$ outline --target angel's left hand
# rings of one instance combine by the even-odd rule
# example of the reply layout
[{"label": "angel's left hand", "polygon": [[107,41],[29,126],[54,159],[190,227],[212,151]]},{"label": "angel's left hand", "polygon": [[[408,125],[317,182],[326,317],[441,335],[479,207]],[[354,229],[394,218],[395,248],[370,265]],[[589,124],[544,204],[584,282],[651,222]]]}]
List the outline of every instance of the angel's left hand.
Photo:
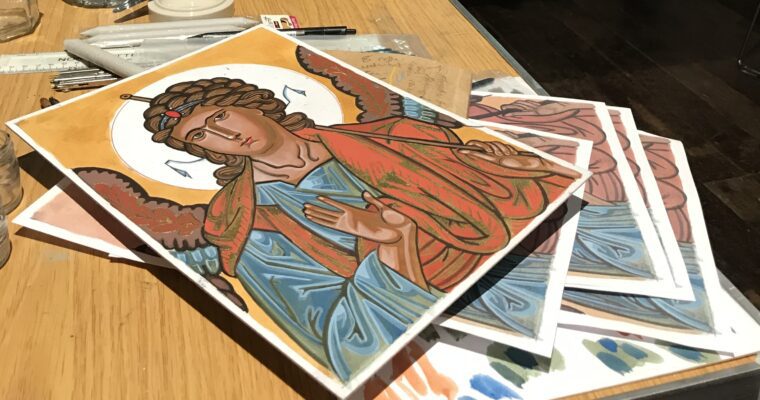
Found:
[{"label": "angel's left hand", "polygon": [[467,145],[481,148],[483,151],[469,150],[458,150],[460,153],[484,160],[490,163],[517,170],[551,173],[576,179],[581,176],[579,173],[571,169],[552,162],[548,162],[538,155],[519,151],[514,147],[498,141],[494,141],[484,142],[476,140],[467,141]]},{"label": "angel's left hand", "polygon": [[363,192],[363,199],[373,207],[365,208],[359,208],[335,200],[328,197],[318,197],[319,200],[333,207],[338,210],[330,209],[307,203],[303,211],[306,217],[311,221],[327,227],[383,244],[390,244],[399,242],[415,228],[414,221],[383,203],[368,192]]}]

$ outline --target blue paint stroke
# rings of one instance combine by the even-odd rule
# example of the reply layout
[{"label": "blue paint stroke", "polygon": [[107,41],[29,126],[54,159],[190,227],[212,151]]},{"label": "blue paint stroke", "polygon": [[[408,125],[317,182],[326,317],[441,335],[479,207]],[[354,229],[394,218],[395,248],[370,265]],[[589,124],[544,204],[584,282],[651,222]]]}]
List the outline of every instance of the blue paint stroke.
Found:
[{"label": "blue paint stroke", "polygon": [[632,371],[632,369],[626,362],[612,354],[600,352],[596,354],[596,357],[609,368],[621,374],[621,375]]},{"label": "blue paint stroke", "polygon": [[304,90],[296,89],[290,87],[286,85],[283,89],[282,94],[285,101],[284,101],[287,106],[291,103],[291,99],[289,95],[287,95],[291,92],[298,94],[305,97],[306,96],[306,92]]},{"label": "blue paint stroke", "polygon": [[668,350],[675,354],[680,356],[683,358],[694,361],[702,361],[703,357],[702,353],[698,350],[693,348],[673,345],[668,346]]},{"label": "blue paint stroke", "polygon": [[167,160],[164,164],[183,177],[192,179],[190,173],[185,170],[178,167],[173,166],[173,164],[178,164],[187,165],[195,163],[204,160],[199,158],[192,161],[185,161]]},{"label": "blue paint stroke", "polygon": [[646,359],[648,355],[645,352],[638,348],[628,343],[622,343],[621,347],[623,351],[632,357],[638,360]]},{"label": "blue paint stroke", "polygon": [[613,352],[617,352],[617,343],[613,340],[609,338],[603,338],[596,341],[607,350]]},{"label": "blue paint stroke", "polygon": [[631,371],[636,367],[644,365],[648,363],[659,363],[663,361],[661,357],[655,353],[623,341],[618,341],[611,338],[601,338],[595,341],[587,340],[583,340],[583,345],[608,368],[622,375]]},{"label": "blue paint stroke", "polygon": [[521,399],[521,397],[514,391],[490,376],[482,374],[479,374],[472,377],[470,381],[470,384],[473,389],[493,400],[505,399]]},{"label": "blue paint stroke", "polygon": [[685,360],[692,362],[702,363],[714,361],[718,361],[720,358],[716,352],[704,351],[694,348],[682,345],[664,343],[660,345],[678,357]]}]

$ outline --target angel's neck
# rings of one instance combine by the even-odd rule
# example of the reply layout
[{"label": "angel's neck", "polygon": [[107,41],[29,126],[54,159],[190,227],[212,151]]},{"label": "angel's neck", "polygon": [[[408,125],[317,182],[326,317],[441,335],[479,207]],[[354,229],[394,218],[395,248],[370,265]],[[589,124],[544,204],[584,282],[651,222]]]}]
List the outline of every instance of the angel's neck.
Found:
[{"label": "angel's neck", "polygon": [[307,175],[316,168],[332,158],[331,154],[322,143],[297,138],[297,139],[278,149],[278,151],[266,157],[258,158],[253,160],[254,178],[256,183],[262,183],[276,181],[280,181],[296,185]]}]

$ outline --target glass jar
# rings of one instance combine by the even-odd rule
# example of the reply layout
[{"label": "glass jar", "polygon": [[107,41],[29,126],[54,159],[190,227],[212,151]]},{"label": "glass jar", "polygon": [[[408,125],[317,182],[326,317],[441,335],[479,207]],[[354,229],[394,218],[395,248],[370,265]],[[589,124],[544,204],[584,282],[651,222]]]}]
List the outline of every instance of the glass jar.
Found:
[{"label": "glass jar", "polygon": [[15,153],[13,142],[7,132],[0,130],[0,213],[7,215],[17,207],[21,200],[23,192],[20,181],[20,172],[18,160]]},{"label": "glass jar", "polygon": [[36,26],[39,20],[40,14],[38,9],[37,0],[0,0],[0,42],[6,41],[32,32]]},{"label": "glass jar", "polygon": [[11,250],[11,244],[8,232],[6,217],[4,214],[0,213],[0,269],[5,264],[10,256]]}]

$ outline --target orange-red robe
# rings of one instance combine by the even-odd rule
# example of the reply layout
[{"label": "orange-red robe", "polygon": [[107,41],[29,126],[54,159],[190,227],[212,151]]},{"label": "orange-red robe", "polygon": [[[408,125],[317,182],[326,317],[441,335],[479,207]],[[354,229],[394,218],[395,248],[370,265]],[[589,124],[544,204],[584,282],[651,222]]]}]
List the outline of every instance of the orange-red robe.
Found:
[{"label": "orange-red robe", "polygon": [[[512,237],[562,193],[573,180],[553,174],[548,161],[545,168],[529,171],[504,167],[449,148],[359,137],[322,129],[308,128],[293,133],[305,139],[322,142],[337,161],[357,177],[381,193],[380,200],[412,219],[418,227],[418,250],[423,271],[429,285],[448,292],[478,266],[483,258],[505,247]],[[368,253],[377,247],[377,243],[359,239],[355,253],[343,251],[318,238],[273,206],[255,206],[252,171],[249,165],[240,178],[226,186],[216,195],[209,206],[205,228],[206,238],[219,248],[224,271],[233,276],[237,257],[251,229],[272,230],[282,233],[316,260],[340,275],[349,277]],[[461,143],[458,137],[449,129],[407,118],[393,117],[367,123],[339,125],[334,128],[392,136]]]}]

